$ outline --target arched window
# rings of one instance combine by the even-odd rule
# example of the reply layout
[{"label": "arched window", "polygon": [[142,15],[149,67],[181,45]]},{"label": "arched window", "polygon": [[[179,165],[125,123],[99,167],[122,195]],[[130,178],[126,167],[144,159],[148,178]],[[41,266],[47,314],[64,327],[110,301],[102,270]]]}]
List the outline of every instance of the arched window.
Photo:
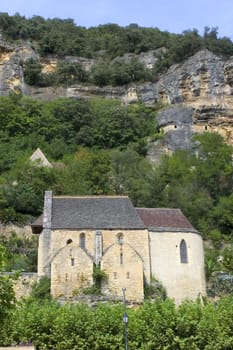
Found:
[{"label": "arched window", "polygon": [[86,248],[86,244],[85,233],[81,233],[79,238],[80,240],[79,244],[80,242],[80,246],[83,250],[84,249]]},{"label": "arched window", "polygon": [[186,243],[184,239],[182,239],[180,243],[180,262],[183,263],[188,263],[187,247]]}]

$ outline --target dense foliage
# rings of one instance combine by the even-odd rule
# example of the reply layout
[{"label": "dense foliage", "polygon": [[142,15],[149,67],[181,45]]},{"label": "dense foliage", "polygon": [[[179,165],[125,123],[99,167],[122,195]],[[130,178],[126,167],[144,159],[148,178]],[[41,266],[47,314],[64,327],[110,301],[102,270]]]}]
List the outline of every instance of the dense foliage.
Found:
[{"label": "dense foliage", "polygon": [[4,246],[0,244],[0,338],[1,340],[2,331],[3,333],[6,325],[7,327],[8,322],[10,322],[12,309],[14,309],[15,305],[15,296],[13,288],[13,280],[14,276],[6,276],[2,274],[2,270],[3,272],[7,266],[8,261],[7,260],[7,252]]},{"label": "dense foliage", "polygon": [[[111,350],[124,349],[124,335],[122,318],[123,314],[123,306],[119,304],[114,305],[98,305],[94,310],[82,304],[60,306],[52,301],[46,301],[42,304],[34,299],[22,303],[17,309],[12,312],[10,321],[2,330],[1,345],[33,343],[39,349],[52,349],[56,350],[73,349],[85,350],[92,349]],[[172,350],[189,349],[218,350],[223,349],[228,350],[232,349],[233,343],[233,301],[232,297],[222,299],[216,304],[207,303],[203,306],[198,302],[185,302],[176,308],[172,300],[161,301],[159,300],[153,303],[147,303],[136,309],[128,309],[127,312],[129,317],[128,332],[129,349],[141,350],[164,349]]]},{"label": "dense foliage", "polygon": [[[26,219],[39,214],[42,208],[44,190],[51,188],[56,194],[128,194],[136,206],[157,207],[180,207],[196,227],[205,235],[217,237],[217,232],[230,236],[233,232],[232,191],[233,185],[232,147],[224,143],[221,135],[205,133],[194,137],[194,150],[175,152],[172,156],[164,155],[159,165],[153,166],[143,157],[146,155],[148,138],[162,137],[156,134],[156,108],[149,108],[142,104],[122,106],[119,101],[109,100],[90,100],[62,99],[49,102],[39,102],[26,97],[12,95],[8,97],[0,97],[0,117],[1,121],[0,132],[0,217],[3,222],[22,222]],[[54,164],[53,168],[33,166],[29,161],[29,157],[38,146]]]},{"label": "dense foliage", "polygon": [[101,87],[107,85],[119,86],[131,83],[132,82],[143,82],[149,80],[153,80],[153,72],[149,69],[145,68],[144,64],[135,57],[128,61],[118,60],[111,61],[102,59],[95,63],[89,71],[86,71],[80,63],[74,62],[63,59],[59,59],[56,67],[51,73],[43,73],[43,66],[39,61],[31,58],[25,61],[23,65],[25,81],[29,85],[42,87],[49,86],[54,86],[62,85],[66,86],[79,83],[90,83]]},{"label": "dense foliage", "polygon": [[7,236],[0,236],[0,245],[4,246],[5,252],[5,258],[6,256],[5,263],[3,269],[5,271],[14,271],[37,272],[37,249],[38,243],[36,237],[31,237],[29,238],[25,236],[21,237],[14,232],[12,234]]},{"label": "dense foliage", "polygon": [[98,54],[106,54],[110,57],[114,57],[127,53],[136,53],[145,52],[149,50],[165,47],[174,52],[174,59],[179,60],[178,52],[183,53],[184,57],[193,53],[200,48],[205,47],[216,52],[228,55],[232,55],[232,41],[228,38],[218,38],[218,28],[213,28],[205,27],[202,37],[196,29],[184,31],[182,34],[173,34],[161,31],[155,27],[148,28],[139,26],[135,23],[125,27],[122,27],[116,24],[108,24],[87,28],[76,25],[72,19],[68,19],[64,20],[56,18],[52,19],[45,19],[39,16],[34,16],[28,19],[18,14],[10,16],[6,13],[0,13],[0,28],[1,32],[7,39],[16,40],[30,40],[34,43],[38,44],[41,54],[46,55],[56,55],[60,56],[71,55],[77,55],[87,57],[92,57]]}]

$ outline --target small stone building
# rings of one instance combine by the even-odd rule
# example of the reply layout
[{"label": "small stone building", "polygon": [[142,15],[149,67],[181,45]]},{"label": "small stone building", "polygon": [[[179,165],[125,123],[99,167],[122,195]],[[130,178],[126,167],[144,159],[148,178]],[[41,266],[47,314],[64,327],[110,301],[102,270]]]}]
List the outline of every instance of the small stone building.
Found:
[{"label": "small stone building", "polygon": [[168,296],[174,298],[178,302],[184,299],[194,299],[200,295],[205,295],[204,259],[202,239],[200,235],[178,209],[160,209],[134,208],[129,198],[125,196],[105,196],[59,197],[53,196],[51,191],[46,191],[43,214],[32,226],[32,232],[39,235],[38,262],[38,277],[47,276],[51,278],[51,292],[54,297],[70,297],[93,285],[93,269],[97,267],[105,272],[106,278],[101,285],[101,290],[104,295],[118,298],[122,298],[122,288],[126,288],[128,301],[142,302],[144,298],[144,283],[150,283],[152,276],[160,281],[166,289]]}]

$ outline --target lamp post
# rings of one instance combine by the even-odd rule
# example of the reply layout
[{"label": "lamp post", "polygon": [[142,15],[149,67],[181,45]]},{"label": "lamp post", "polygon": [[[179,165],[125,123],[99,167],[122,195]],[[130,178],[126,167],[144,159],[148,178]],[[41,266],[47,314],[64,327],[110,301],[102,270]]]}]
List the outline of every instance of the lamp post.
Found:
[{"label": "lamp post", "polygon": [[126,312],[126,303],[125,294],[126,288],[122,288],[123,296],[123,301],[124,311],[123,316],[124,332],[125,346],[125,350],[128,350],[128,339],[127,330],[128,320],[128,316]]}]

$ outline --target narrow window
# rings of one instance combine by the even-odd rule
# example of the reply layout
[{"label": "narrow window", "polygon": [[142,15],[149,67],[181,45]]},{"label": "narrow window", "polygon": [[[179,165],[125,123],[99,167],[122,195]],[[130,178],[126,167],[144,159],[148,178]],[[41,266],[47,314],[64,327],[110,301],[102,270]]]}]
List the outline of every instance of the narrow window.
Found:
[{"label": "narrow window", "polygon": [[205,129],[206,131],[208,128],[206,124]]},{"label": "narrow window", "polygon": [[83,249],[87,248],[86,247],[86,242],[85,235],[86,234],[82,233],[80,235],[80,247]]},{"label": "narrow window", "polygon": [[126,275],[127,279],[130,279],[130,274],[131,273],[127,272],[127,277]]},{"label": "narrow window", "polygon": [[180,243],[180,262],[183,263],[188,263],[187,248],[187,247],[186,243],[184,239],[182,239]]},{"label": "narrow window", "polygon": [[122,266],[123,262],[123,253],[120,253],[120,263]]},{"label": "narrow window", "polygon": [[66,272],[65,276],[65,280],[68,281],[68,274]]},{"label": "narrow window", "polygon": [[117,279],[117,272],[114,272],[114,279]]},{"label": "narrow window", "polygon": [[175,130],[177,127],[177,125],[174,125]]},{"label": "narrow window", "polygon": [[75,264],[75,259],[73,258],[71,258],[71,266],[74,266]]}]

